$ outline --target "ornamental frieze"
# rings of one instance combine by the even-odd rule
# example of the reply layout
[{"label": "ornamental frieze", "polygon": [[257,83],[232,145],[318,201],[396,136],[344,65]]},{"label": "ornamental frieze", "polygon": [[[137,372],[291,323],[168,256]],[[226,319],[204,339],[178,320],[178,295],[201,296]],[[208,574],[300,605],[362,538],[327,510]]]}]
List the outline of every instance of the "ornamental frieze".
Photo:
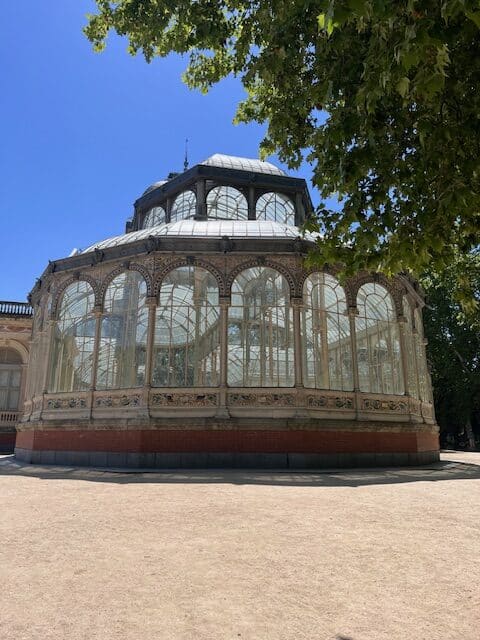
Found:
[{"label": "ornamental frieze", "polygon": [[72,397],[68,398],[61,398],[49,399],[47,402],[47,409],[71,409],[86,408],[87,404],[85,398]]},{"label": "ornamental frieze", "polygon": [[233,394],[228,394],[228,405],[233,406],[272,406],[291,407],[295,406],[295,396],[291,394],[244,394],[237,393]]},{"label": "ornamental frieze", "polygon": [[307,397],[307,403],[308,407],[314,408],[343,409],[353,409],[354,405],[353,399],[349,397],[345,396],[335,396],[335,397],[320,395],[321,396],[311,395]]},{"label": "ornamental frieze", "polygon": [[217,396],[213,394],[177,393],[153,393],[151,397],[151,405],[164,407],[168,406],[195,407],[213,407],[217,405]]},{"label": "ornamental frieze", "polygon": [[408,413],[408,403],[403,400],[384,400],[368,398],[362,398],[362,409],[369,411],[387,411],[405,414]]},{"label": "ornamental frieze", "polygon": [[141,394],[128,395],[124,394],[123,395],[117,396],[110,395],[106,396],[102,396],[96,397],[95,402],[95,407],[126,407],[131,406],[135,407],[141,404]]}]

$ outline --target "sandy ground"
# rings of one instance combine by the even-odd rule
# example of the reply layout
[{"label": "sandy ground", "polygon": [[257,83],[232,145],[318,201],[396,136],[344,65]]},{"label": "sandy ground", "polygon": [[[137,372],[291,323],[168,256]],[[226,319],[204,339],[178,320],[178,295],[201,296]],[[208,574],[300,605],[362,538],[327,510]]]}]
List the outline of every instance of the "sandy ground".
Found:
[{"label": "sandy ground", "polygon": [[0,459],[0,639],[211,640],[236,639],[247,640],[479,640],[480,631],[480,454],[445,454],[443,463],[420,469],[329,472],[319,474],[234,472],[199,472],[140,474],[19,465],[9,456]]}]

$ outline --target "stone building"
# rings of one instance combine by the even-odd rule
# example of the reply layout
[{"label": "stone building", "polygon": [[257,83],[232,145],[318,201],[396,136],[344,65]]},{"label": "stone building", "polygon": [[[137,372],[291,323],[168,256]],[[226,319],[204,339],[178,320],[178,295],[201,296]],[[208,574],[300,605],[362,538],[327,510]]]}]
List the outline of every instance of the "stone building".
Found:
[{"label": "stone building", "polygon": [[30,295],[35,314],[24,416],[18,428],[16,456],[31,462],[160,467],[244,466],[301,468],[306,467],[421,463],[438,459],[438,442],[422,328],[422,297],[414,281],[402,275],[389,279],[380,274],[361,273],[341,284],[334,266],[308,270],[303,259],[316,238],[298,229],[313,209],[305,181],[289,176],[268,162],[216,155],[178,175],[150,186],[136,202],[133,218],[127,222],[126,234],[99,242],[66,258],[50,263]]},{"label": "stone building", "polygon": [[29,304],[22,302],[12,302],[0,301],[0,453],[12,452],[15,446],[16,426],[22,414],[32,323],[32,309]]}]

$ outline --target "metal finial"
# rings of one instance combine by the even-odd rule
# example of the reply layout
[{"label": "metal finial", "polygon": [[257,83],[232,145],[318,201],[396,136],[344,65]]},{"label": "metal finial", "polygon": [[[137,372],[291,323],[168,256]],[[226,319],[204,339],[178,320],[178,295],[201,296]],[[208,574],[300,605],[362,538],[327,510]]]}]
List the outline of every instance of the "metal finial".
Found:
[{"label": "metal finial", "polygon": [[184,167],[184,171],[187,171],[188,167],[188,138],[186,138],[185,141],[185,148]]}]

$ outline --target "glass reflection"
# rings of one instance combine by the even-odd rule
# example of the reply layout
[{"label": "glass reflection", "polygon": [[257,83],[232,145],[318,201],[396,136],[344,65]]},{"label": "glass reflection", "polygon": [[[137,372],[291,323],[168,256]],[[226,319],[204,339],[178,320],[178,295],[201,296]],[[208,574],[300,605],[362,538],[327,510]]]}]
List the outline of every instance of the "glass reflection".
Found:
[{"label": "glass reflection", "polygon": [[415,352],[418,374],[418,393],[420,400],[427,402],[432,402],[432,397],[430,391],[430,382],[427,364],[425,344],[421,314],[419,309],[415,309],[414,312],[415,327],[416,329],[414,337],[415,347]]},{"label": "glass reflection", "polygon": [[329,389],[353,390],[352,354],[351,349],[350,328],[345,294],[343,289],[335,278],[328,274],[320,273],[314,273],[306,279],[304,287],[304,307],[302,315],[303,359],[304,383],[306,387]]},{"label": "glass reflection", "polygon": [[292,310],[290,306],[290,292],[288,283],[282,275],[273,269],[259,266],[248,269],[239,274],[232,285],[232,295],[228,326],[228,383],[232,386],[275,387],[288,387],[294,384],[293,332],[292,321]]},{"label": "glass reflection", "polygon": [[162,207],[158,206],[153,208],[149,210],[145,217],[143,224],[143,229],[154,227],[166,223],[166,216],[165,211]]},{"label": "glass reflection", "polygon": [[400,346],[398,328],[393,303],[390,295],[384,287],[376,283],[368,283],[360,287],[357,298],[358,314],[356,318],[356,335],[360,390],[368,392],[384,394],[403,394],[404,389],[400,355]]},{"label": "glass reflection", "polygon": [[208,192],[206,201],[207,203],[207,214],[209,218],[246,220],[248,217],[248,205],[245,196],[235,188],[227,186],[220,186],[212,189]]},{"label": "glass reflection", "polygon": [[214,386],[219,384],[220,351],[219,327],[218,287],[215,277],[204,269],[192,266],[186,266],[175,269],[168,274],[161,285],[156,315],[153,360],[152,385],[158,387]]},{"label": "glass reflection", "polygon": [[256,219],[273,221],[293,226],[295,223],[295,207],[291,200],[286,196],[280,193],[272,192],[261,195],[257,201],[256,208]]},{"label": "glass reflection", "polygon": [[60,392],[89,390],[92,380],[92,374],[95,328],[95,319],[92,313],[95,300],[93,289],[88,282],[78,281],[68,286],[63,294],[53,332],[50,365],[50,376],[48,388],[52,392]]},{"label": "glass reflection", "polygon": [[178,195],[173,204],[171,212],[171,222],[178,221],[184,219],[193,218],[196,214],[196,196],[194,192],[190,191],[185,191]]},{"label": "glass reflection", "polygon": [[403,299],[403,313],[405,320],[404,325],[404,337],[406,353],[408,382],[408,390],[411,396],[415,398],[419,397],[415,349],[415,343],[413,331],[412,310],[410,304],[405,296]]},{"label": "glass reflection", "polygon": [[136,387],[143,386],[145,379],[146,345],[147,337],[148,310],[145,306],[146,292],[146,284],[141,274],[133,270],[125,272],[114,278],[108,287],[106,292],[102,319],[97,371],[97,389],[110,389]]}]

